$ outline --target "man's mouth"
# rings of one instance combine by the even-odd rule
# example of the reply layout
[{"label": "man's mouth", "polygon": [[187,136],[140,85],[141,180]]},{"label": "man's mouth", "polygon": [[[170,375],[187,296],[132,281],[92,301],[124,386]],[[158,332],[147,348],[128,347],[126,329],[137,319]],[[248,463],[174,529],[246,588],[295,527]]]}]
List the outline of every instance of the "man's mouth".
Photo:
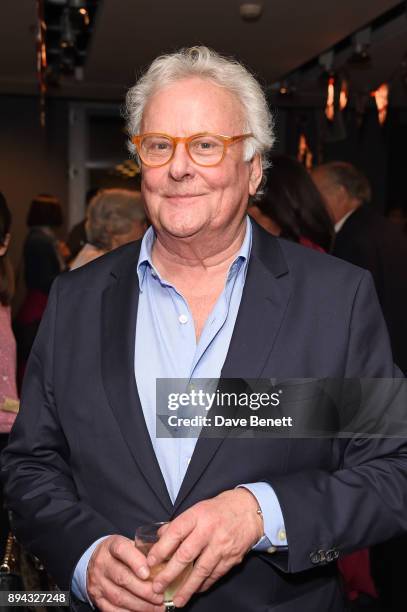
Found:
[{"label": "man's mouth", "polygon": [[205,194],[199,193],[168,193],[170,194],[165,194],[165,197],[172,198],[187,198],[198,197]]}]

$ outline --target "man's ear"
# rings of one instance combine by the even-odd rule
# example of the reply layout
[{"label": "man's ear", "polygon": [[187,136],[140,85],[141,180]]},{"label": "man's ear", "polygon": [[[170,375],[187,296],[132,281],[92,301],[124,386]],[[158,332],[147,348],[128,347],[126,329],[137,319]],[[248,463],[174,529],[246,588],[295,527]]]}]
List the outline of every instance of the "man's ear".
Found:
[{"label": "man's ear", "polygon": [[10,239],[10,233],[6,234],[3,244],[0,245],[0,256],[4,256],[7,251],[9,245]]},{"label": "man's ear", "polygon": [[336,188],[335,194],[337,198],[338,201],[342,204],[348,201],[349,199],[349,195],[347,191],[343,185],[337,185]]},{"label": "man's ear", "polygon": [[257,190],[262,178],[263,173],[261,160],[259,154],[256,154],[250,162],[249,179],[249,193],[252,197],[256,194]]}]

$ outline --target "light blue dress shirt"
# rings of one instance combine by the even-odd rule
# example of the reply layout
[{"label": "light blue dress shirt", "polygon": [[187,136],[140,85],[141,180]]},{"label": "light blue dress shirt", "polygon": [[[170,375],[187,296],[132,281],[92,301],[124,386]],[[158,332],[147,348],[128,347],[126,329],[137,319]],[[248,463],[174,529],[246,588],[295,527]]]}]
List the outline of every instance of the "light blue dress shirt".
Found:
[{"label": "light blue dress shirt", "polygon": [[[198,438],[156,438],[156,378],[218,379],[228,351],[243,291],[251,249],[252,235],[251,222],[247,216],[247,227],[243,243],[228,271],[225,287],[208,318],[197,343],[193,318],[185,299],[172,284],[161,277],[152,261],[152,248],[156,236],[151,226],[143,238],[137,268],[140,291],[137,318],[135,349],[135,377],[145,420],[151,439],[171,500],[175,502]],[[255,550],[266,550],[271,546],[287,546],[283,516],[278,500],[271,486],[267,482],[241,484],[256,496],[263,515],[265,535],[255,546]],[[86,589],[86,570],[91,554],[102,538],[87,549],[77,565],[72,584],[73,593],[84,601],[88,600]]]}]

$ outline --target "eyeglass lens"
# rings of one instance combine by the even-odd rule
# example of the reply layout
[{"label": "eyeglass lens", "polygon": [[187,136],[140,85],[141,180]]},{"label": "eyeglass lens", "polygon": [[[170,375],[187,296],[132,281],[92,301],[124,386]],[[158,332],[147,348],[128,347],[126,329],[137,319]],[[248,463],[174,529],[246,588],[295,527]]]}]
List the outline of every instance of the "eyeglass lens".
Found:
[{"label": "eyeglass lens", "polygon": [[[199,164],[204,165],[212,165],[217,163],[222,157],[224,150],[224,145],[223,141],[215,136],[209,135],[204,135],[191,139],[187,144],[191,158]],[[169,160],[173,153],[174,144],[172,140],[164,136],[154,135],[143,137],[141,144],[141,155],[145,162],[152,165],[159,165],[164,163]]]}]

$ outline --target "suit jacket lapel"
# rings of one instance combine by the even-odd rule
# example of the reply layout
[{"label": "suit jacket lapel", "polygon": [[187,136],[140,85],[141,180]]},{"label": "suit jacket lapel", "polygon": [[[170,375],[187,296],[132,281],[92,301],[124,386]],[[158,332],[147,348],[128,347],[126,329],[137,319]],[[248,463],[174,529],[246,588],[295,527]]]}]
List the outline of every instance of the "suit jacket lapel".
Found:
[{"label": "suit jacket lapel", "polygon": [[[287,266],[279,243],[253,222],[253,238],[252,249],[242,298],[227,356],[221,374],[221,379],[230,378],[256,379],[261,377],[265,366],[269,359],[289,301],[291,290]],[[174,506],[175,512],[207,467],[209,463],[222,444],[224,438],[212,438],[202,437],[202,431]]]},{"label": "suit jacket lapel", "polygon": [[153,490],[167,513],[172,513],[172,504],[151,441],[144,417],[135,379],[134,364],[135,337],[139,289],[138,285],[137,268],[138,253],[136,249],[128,262],[112,273],[111,283],[104,292],[102,302],[102,372],[104,385],[109,402],[130,451],[138,465],[142,474]]}]

